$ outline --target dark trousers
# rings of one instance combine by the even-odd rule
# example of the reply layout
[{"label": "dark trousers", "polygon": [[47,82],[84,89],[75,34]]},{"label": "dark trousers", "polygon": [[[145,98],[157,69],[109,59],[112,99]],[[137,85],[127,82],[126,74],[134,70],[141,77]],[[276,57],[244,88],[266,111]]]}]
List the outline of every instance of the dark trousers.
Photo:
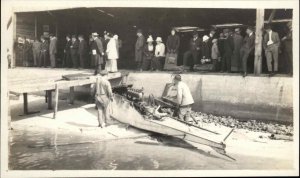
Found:
[{"label": "dark trousers", "polygon": [[91,56],[94,58],[95,64],[95,70],[94,74],[99,74],[102,69],[101,65],[103,64],[103,58],[99,55],[101,54],[99,54]]},{"label": "dark trousers", "polygon": [[[183,60],[183,65],[186,66],[190,66],[191,71],[192,70],[194,66],[194,65],[198,63],[199,56],[199,52],[197,51],[187,51],[184,53]],[[189,59],[192,57],[192,60]],[[188,65],[189,64],[191,65]]]},{"label": "dark trousers", "polygon": [[48,57],[47,52],[41,52],[40,61],[41,59],[40,67],[44,66],[45,68],[47,64],[46,65],[47,61],[47,55]]},{"label": "dark trousers", "polygon": [[142,64],[142,68],[141,66],[142,70],[149,70],[151,68],[152,64],[151,65],[152,61],[152,58],[148,59],[144,58]]},{"label": "dark trousers", "polygon": [[212,71],[216,71],[215,72],[219,70],[219,64],[218,59],[212,59],[213,66]]},{"label": "dark trousers", "polygon": [[80,61],[79,59],[80,63],[80,67],[82,68],[86,68],[87,64],[86,66],[87,59],[86,61],[87,55],[85,54],[81,54],[79,55]]},{"label": "dark trousers", "polygon": [[240,56],[242,60],[242,71],[245,73],[247,73],[247,69],[248,65],[247,67],[248,59],[250,54],[248,49],[246,49],[242,48],[240,51]]},{"label": "dark trousers", "polygon": [[71,53],[72,62],[73,64],[73,68],[78,68],[79,66],[79,57],[77,53]]},{"label": "dark trousers", "polygon": [[164,61],[164,57],[153,57],[151,64],[151,68],[154,70],[162,70],[163,68]]},{"label": "dark trousers", "polygon": [[224,56],[222,60],[222,71],[226,72],[224,71],[231,72],[231,60],[232,54],[230,53],[224,53]]}]

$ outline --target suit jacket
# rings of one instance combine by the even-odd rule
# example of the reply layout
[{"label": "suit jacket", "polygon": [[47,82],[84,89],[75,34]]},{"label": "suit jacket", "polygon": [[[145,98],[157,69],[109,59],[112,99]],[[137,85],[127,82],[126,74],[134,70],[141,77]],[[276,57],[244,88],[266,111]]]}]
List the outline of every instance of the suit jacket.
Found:
[{"label": "suit jacket", "polygon": [[[280,43],[280,41],[279,36],[277,32],[272,31],[271,38],[273,42],[273,44],[277,45],[278,47]],[[267,44],[268,40],[269,42],[269,33],[266,33],[264,36],[263,45],[264,49],[266,49],[268,45]]]},{"label": "suit jacket", "polygon": [[155,51],[155,47],[153,44],[153,50],[151,51],[149,50],[148,45],[145,45],[143,50],[144,54],[144,59],[146,59],[151,60],[154,56]]},{"label": "suit jacket", "polygon": [[47,40],[46,39],[43,43],[42,41],[41,47],[41,51],[44,52],[48,52],[49,50],[49,44]]},{"label": "suit jacket", "polygon": [[242,48],[250,53],[251,52],[254,50],[255,46],[255,34],[253,33],[249,38],[249,35],[246,35],[243,41],[243,43]]},{"label": "suit jacket", "polygon": [[86,55],[88,51],[87,44],[88,43],[84,40],[80,41],[79,44],[78,53],[81,55]]},{"label": "suit jacket", "polygon": [[71,50],[71,54],[78,54],[79,43],[78,40],[74,40],[76,41],[72,41],[70,48]]},{"label": "suit jacket", "polygon": [[145,43],[145,39],[143,35],[139,37],[138,36],[135,46],[135,51],[142,51]]},{"label": "suit jacket", "polygon": [[56,54],[57,52],[57,38],[52,38],[50,41],[49,49],[49,53],[52,54]]},{"label": "suit jacket", "polygon": [[37,41],[33,42],[32,48],[33,52],[40,52],[41,48],[41,42]]},{"label": "suit jacket", "polygon": [[167,39],[166,46],[167,46],[167,50],[175,50],[175,52],[177,52],[180,44],[180,40],[179,36],[175,34],[176,35],[169,35]]},{"label": "suit jacket", "polygon": [[211,57],[211,51],[209,42],[202,42],[201,49],[201,54],[202,54],[201,58],[204,59],[210,59]]},{"label": "suit jacket", "polygon": [[102,55],[102,53],[104,53],[103,43],[102,43],[101,39],[97,38],[93,41],[95,42],[92,44],[92,50],[96,50],[97,54]]},{"label": "suit jacket", "polygon": [[72,44],[72,41],[70,40],[68,41],[67,41],[64,49],[66,53],[70,53],[70,48]]},{"label": "suit jacket", "polygon": [[232,55],[234,47],[233,37],[231,36],[230,36],[224,40],[224,53],[230,55]]},{"label": "suit jacket", "polygon": [[238,34],[234,34],[233,37],[234,47],[234,51],[238,52],[239,53],[241,46],[242,48],[243,41],[243,37],[242,36]]},{"label": "suit jacket", "polygon": [[[190,51],[199,51],[200,49],[200,47],[202,42],[200,38],[199,37],[195,40],[192,38],[189,43],[190,49],[189,47]],[[199,49],[197,49],[198,47]]]}]

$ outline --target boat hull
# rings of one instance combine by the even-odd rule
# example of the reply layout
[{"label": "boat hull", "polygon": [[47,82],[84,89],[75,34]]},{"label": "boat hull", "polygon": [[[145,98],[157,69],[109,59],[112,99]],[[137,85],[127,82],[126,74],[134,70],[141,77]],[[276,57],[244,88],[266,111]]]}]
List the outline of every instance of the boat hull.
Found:
[{"label": "boat hull", "polygon": [[161,120],[155,120],[146,118],[135,109],[129,100],[128,100],[122,96],[115,94],[114,98],[114,102],[111,103],[113,108],[115,108],[112,114],[113,118],[121,122],[132,126],[141,129],[170,136],[176,137],[187,141],[205,145],[218,149],[225,150],[226,145],[218,140],[222,139],[218,136],[209,132],[189,126],[185,124],[175,120],[169,117],[165,117]]}]

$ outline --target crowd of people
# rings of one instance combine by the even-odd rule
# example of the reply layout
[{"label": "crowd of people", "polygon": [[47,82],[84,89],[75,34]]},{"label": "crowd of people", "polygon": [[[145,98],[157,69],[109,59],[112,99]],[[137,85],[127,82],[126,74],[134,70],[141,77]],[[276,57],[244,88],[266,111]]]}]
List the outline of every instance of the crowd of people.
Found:
[{"label": "crowd of people", "polygon": [[[27,38],[17,44],[17,50],[23,64],[23,66],[30,66],[30,60],[33,59],[33,66],[40,67],[58,67],[57,62],[60,62],[60,67],[81,69],[86,68],[95,68],[95,75],[105,68],[109,72],[118,72],[117,61],[119,58],[119,50],[122,45],[122,41],[118,39],[118,35],[105,31],[102,38],[96,31],[89,36],[89,41],[85,40],[83,35],[66,35],[64,51],[62,59],[58,59],[57,38],[54,34],[49,34],[49,40],[42,35],[39,40],[37,37],[34,41]],[[216,72],[241,72],[244,77],[248,75],[248,61],[250,57],[254,58],[255,44],[255,31],[253,27],[248,26],[245,31],[246,35],[242,37],[240,28],[230,29],[223,29],[218,35],[216,29],[211,29],[209,34],[205,35],[200,38],[198,32],[194,30],[193,35],[188,44],[188,48],[183,54],[183,67],[188,70],[195,71],[195,65],[199,65],[207,63],[212,64],[212,70]],[[137,64],[137,69],[141,71],[150,70],[158,71],[171,69],[177,66],[179,48],[181,40],[175,29],[172,29],[164,44],[163,39],[160,35],[154,40],[151,34],[146,39],[141,28],[137,32],[137,39],[135,45],[135,60]],[[289,31],[281,40],[277,32],[273,31],[270,24],[265,25],[262,45],[264,50],[269,76],[272,76],[278,72],[278,56],[281,50],[280,45],[283,44],[287,59],[285,62],[288,67],[288,71],[292,72],[292,25],[290,21],[287,25]]]},{"label": "crowd of people", "polygon": [[29,39],[25,37],[23,41],[22,37],[18,42],[16,46],[18,53],[19,57],[25,67],[30,66],[30,62],[33,58],[33,63],[31,66],[38,67],[49,67],[54,68],[58,67],[57,62],[60,61],[61,65],[60,67],[81,69],[88,68],[95,68],[95,73],[99,73],[99,71],[105,69],[109,72],[118,72],[117,64],[117,60],[119,57],[119,49],[121,46],[121,40],[117,39],[119,35],[104,31],[104,37],[100,37],[97,32],[92,33],[89,38],[88,42],[85,40],[83,35],[67,35],[62,59],[58,59],[57,38],[54,34],[49,34],[49,41],[45,36],[41,36],[39,40],[37,37],[34,41]]},{"label": "crowd of people", "polygon": [[[200,38],[198,32],[194,30],[192,39],[190,39],[188,46],[188,50],[183,53],[183,67],[187,68],[191,71],[195,71],[195,65],[208,63],[212,63],[212,70],[216,72],[241,72],[244,77],[248,75],[248,61],[250,57],[254,58],[255,44],[255,30],[252,26],[247,26],[245,38],[241,34],[241,28],[236,28],[233,30],[226,28],[217,36],[216,29],[210,30],[209,34]],[[150,34],[146,40],[141,30],[137,30],[137,40],[135,46],[135,60],[137,63],[137,69],[142,71],[145,70],[161,70],[171,68],[170,66],[177,66],[178,49],[180,44],[180,37],[176,34],[176,30],[172,29],[170,34],[167,39],[166,45],[162,42],[162,38],[158,36],[155,41],[156,45],[153,44],[153,38]],[[287,25],[289,31],[287,35],[280,39],[277,32],[273,31],[271,25],[267,24],[264,28],[265,32],[262,45],[265,53],[269,75],[272,76],[278,72],[278,57],[280,50],[280,43],[284,43],[285,51],[287,54],[287,59],[286,64],[288,67],[291,75],[292,69],[292,25],[289,21]]]}]

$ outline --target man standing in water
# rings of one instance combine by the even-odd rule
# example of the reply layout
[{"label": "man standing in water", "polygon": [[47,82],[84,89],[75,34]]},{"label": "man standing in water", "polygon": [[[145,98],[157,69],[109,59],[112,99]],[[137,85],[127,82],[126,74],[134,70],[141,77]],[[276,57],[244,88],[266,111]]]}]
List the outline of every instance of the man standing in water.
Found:
[{"label": "man standing in water", "polygon": [[111,85],[107,78],[108,71],[102,70],[100,73],[101,77],[99,78],[97,78],[96,89],[96,93],[95,98],[96,102],[96,106],[98,110],[98,117],[99,127],[105,128],[106,122],[110,119],[109,106],[110,102],[114,101],[113,100],[113,95]]},{"label": "man standing in water", "polygon": [[192,95],[188,86],[183,82],[182,83],[181,75],[177,74],[176,74],[173,80],[173,82],[177,92],[177,101],[178,115],[179,119],[183,120],[184,121],[189,121],[192,105],[194,102]]}]

